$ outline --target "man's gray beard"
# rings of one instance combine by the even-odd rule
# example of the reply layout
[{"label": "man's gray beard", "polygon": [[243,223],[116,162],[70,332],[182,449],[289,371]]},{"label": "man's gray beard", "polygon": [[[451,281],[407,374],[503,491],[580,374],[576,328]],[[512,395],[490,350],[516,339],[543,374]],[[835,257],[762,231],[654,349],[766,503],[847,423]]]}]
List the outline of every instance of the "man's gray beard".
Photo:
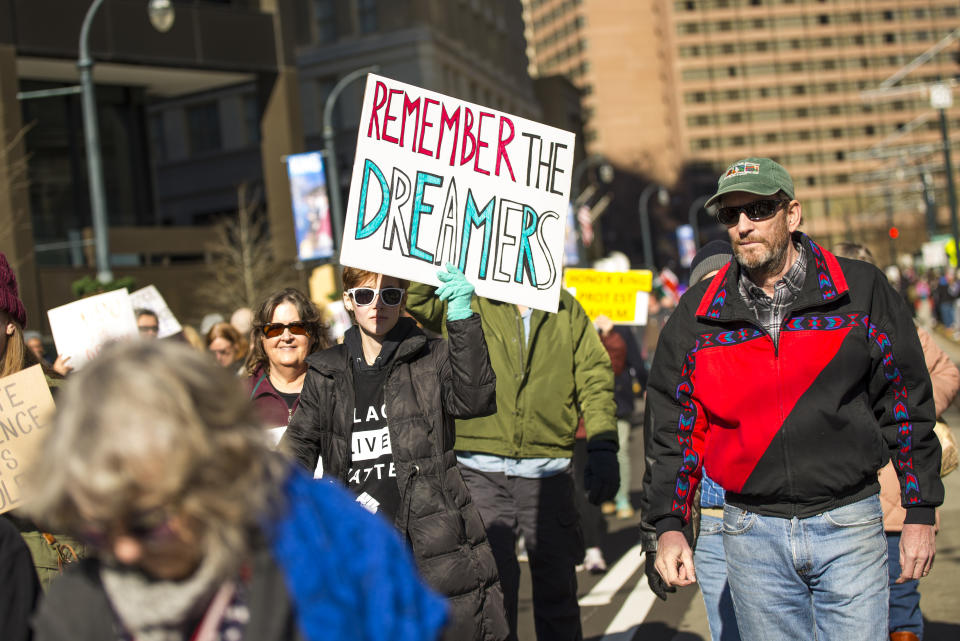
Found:
[{"label": "man's gray beard", "polygon": [[733,251],[735,258],[742,268],[746,270],[751,279],[756,283],[762,283],[768,275],[778,273],[783,269],[790,241],[789,233],[783,243],[775,249],[771,249],[769,255],[758,257],[754,263],[747,262],[746,258],[739,253],[739,246],[734,244]]}]

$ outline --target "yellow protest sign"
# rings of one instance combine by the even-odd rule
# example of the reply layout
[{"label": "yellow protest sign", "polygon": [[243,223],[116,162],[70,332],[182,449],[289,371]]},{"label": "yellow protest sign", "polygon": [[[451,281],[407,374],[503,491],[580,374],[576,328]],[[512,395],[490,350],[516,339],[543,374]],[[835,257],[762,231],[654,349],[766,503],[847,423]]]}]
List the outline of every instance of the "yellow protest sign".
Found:
[{"label": "yellow protest sign", "polygon": [[6,512],[21,505],[23,501],[22,486],[25,472],[36,456],[47,430],[54,407],[54,402],[40,365],[36,365],[20,372],[0,379],[0,513]]},{"label": "yellow protest sign", "polygon": [[650,292],[652,288],[652,272],[648,270],[633,270],[618,272],[610,272],[568,267],[564,276],[565,286],[581,304],[591,319],[603,314],[616,324],[645,325],[647,321],[647,310]]}]

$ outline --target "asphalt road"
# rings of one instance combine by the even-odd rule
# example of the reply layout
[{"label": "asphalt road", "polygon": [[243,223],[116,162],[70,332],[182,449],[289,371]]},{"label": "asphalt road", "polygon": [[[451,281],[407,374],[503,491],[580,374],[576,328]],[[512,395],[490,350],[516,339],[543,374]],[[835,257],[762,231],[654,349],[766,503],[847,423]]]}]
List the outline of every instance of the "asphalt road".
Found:
[{"label": "asphalt road", "polygon": [[[601,547],[610,568],[605,575],[592,575],[582,571],[578,576],[584,638],[594,641],[706,641],[710,639],[704,607],[697,586],[691,586],[671,595],[666,603],[657,599],[646,584],[642,555],[636,546],[638,515],[629,521],[607,517],[608,532]],[[944,478],[946,501],[940,511],[941,526],[937,539],[937,555],[933,570],[920,586],[925,624],[925,641],[957,641],[960,637],[960,470]],[[522,564],[519,628],[521,641],[535,641],[527,564]],[[955,363],[960,363],[960,343],[935,332],[934,337]],[[642,452],[641,432],[638,426],[632,433],[631,456],[635,470],[641,470]],[[957,402],[942,416],[951,427],[956,438],[960,441],[960,410]],[[640,486],[639,474],[633,473],[631,491],[635,496]]]}]

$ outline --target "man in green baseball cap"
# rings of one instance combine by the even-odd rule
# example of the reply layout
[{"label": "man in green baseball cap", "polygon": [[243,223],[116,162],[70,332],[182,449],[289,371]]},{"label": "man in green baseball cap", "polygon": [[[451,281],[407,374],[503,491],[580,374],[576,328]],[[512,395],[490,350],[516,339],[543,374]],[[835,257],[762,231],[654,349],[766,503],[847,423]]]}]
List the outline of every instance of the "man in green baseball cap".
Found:
[{"label": "man in green baseball cap", "polygon": [[697,581],[697,562],[682,529],[691,519],[696,487],[703,470],[724,490],[722,529],[727,582],[736,612],[736,627],[743,641],[813,638],[823,641],[874,641],[888,638],[889,577],[876,465],[892,458],[900,480],[901,502],[907,514],[901,539],[897,584],[927,577],[935,557],[935,507],[943,502],[939,445],[933,430],[935,411],[922,351],[908,306],[879,270],[861,261],[836,257],[799,231],[803,213],[788,172],[768,158],[747,158],[731,164],[719,177],[717,193],[707,203],[717,205],[716,219],[726,227],[735,257],[710,280],[691,285],[661,332],[647,390],[648,417],[643,428],[652,464],[643,484],[648,506],[643,516],[657,531],[656,569],[666,586],[685,586]]},{"label": "man in green baseball cap", "polygon": [[802,261],[802,248],[798,239],[792,239],[802,220],[801,204],[795,198],[793,181],[784,167],[769,158],[746,158],[730,165],[719,177],[717,192],[707,202],[707,206],[718,205],[716,215],[719,222],[727,227],[735,258],[742,268],[741,276],[745,287],[749,284],[761,289],[771,299],[785,296],[784,292],[776,295],[775,285],[782,283],[791,267],[799,268]]}]

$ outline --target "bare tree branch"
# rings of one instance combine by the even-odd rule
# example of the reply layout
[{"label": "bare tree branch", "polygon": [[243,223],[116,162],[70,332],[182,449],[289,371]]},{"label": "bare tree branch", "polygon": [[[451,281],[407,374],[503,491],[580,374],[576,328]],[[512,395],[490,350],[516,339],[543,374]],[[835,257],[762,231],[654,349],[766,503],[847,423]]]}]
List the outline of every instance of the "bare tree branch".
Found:
[{"label": "bare tree branch", "polygon": [[287,276],[286,271],[275,259],[270,241],[262,199],[262,193],[259,188],[251,190],[248,185],[244,184],[238,188],[238,209],[236,217],[228,217],[221,220],[217,228],[215,240],[207,246],[211,259],[208,266],[208,277],[198,290],[198,295],[208,308],[227,313],[244,306],[254,308],[271,293],[285,284]]}]

